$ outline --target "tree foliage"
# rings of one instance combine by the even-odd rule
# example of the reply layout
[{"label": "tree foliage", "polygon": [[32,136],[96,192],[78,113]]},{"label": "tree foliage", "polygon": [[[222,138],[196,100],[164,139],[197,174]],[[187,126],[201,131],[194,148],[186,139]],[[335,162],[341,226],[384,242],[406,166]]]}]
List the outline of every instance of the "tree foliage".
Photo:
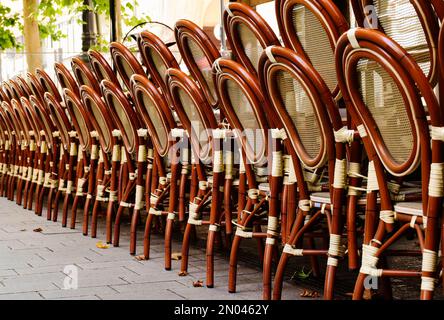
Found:
[{"label": "tree foliage", "polygon": [[[35,18],[39,25],[40,40],[48,38],[54,41],[59,40],[67,36],[59,28],[60,16],[71,16],[77,18],[77,23],[82,23],[79,14],[85,10],[90,10],[98,14],[102,14],[108,17],[110,13],[109,0],[92,0],[92,6],[87,6],[83,4],[83,0],[40,0],[38,10],[35,14]],[[23,31],[23,18],[20,13],[13,13],[11,9],[0,3],[0,51],[7,49],[21,49],[23,45],[17,38],[14,32],[16,30]],[[149,16],[138,17],[134,13],[134,6],[138,5],[137,0],[126,0],[122,6],[122,21],[128,28],[150,20]],[[99,36],[98,42],[104,42]]]}]

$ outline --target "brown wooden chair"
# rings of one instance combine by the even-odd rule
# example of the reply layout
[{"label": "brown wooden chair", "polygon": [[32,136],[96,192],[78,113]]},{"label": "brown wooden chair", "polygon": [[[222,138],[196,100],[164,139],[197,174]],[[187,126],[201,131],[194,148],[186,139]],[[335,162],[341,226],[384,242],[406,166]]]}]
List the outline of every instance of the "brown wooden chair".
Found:
[{"label": "brown wooden chair", "polygon": [[[261,225],[268,223],[268,233],[278,237],[279,195],[281,191],[282,176],[280,152],[279,145],[269,133],[270,129],[276,128],[276,115],[261,91],[258,80],[243,67],[236,62],[224,59],[218,59],[213,66],[213,70],[216,74],[216,86],[222,109],[242,149],[241,154],[239,177],[239,204],[237,218],[233,220],[233,224],[237,226],[231,249],[228,292],[235,292],[236,286],[238,251],[241,239],[257,238],[260,257],[263,262],[264,289],[263,293],[264,299],[269,299],[271,292],[271,262],[276,249],[276,243],[274,237],[267,240],[264,251],[262,240],[267,237],[267,233],[262,232]],[[276,170],[271,170],[273,163],[277,166]],[[274,154],[276,159],[271,159]]]},{"label": "brown wooden chair", "polygon": [[[438,274],[436,269],[439,243],[439,225],[438,220],[442,215],[443,180],[442,173],[442,131],[443,122],[437,101],[428,80],[415,60],[398,44],[378,31],[359,28],[349,31],[340,38],[336,52],[336,57],[339,85],[353,120],[356,124],[369,158],[369,169],[367,189],[367,203],[362,260],[362,264],[353,295],[353,299],[361,299],[364,289],[364,283],[368,277],[379,279],[386,298],[392,297],[389,279],[393,277],[421,277],[421,299],[432,299],[435,284]],[[422,271],[392,269],[388,268],[386,257],[392,253],[387,249],[400,238],[411,227],[417,232],[420,250],[417,255],[422,257]],[[387,183],[392,176],[404,179],[417,170],[420,170],[421,182],[421,202],[397,202],[397,198],[392,197]],[[432,127],[430,135],[425,110],[420,99],[425,99]],[[411,254],[399,249],[393,249],[398,255]],[[380,208],[375,204],[378,191],[380,196]]]},{"label": "brown wooden chair", "polygon": [[[96,187],[96,176],[98,173],[99,149],[99,143],[97,133],[91,123],[89,114],[79,97],[69,89],[65,88],[63,92],[64,103],[71,119],[72,125],[77,133],[78,140],[80,151],[85,155],[83,158],[83,173],[77,178],[76,194],[72,208],[71,225],[74,228],[75,216],[77,212],[75,205],[76,200],[84,199],[83,206],[83,218],[82,227],[83,235],[87,235],[88,233],[90,206],[94,202]],[[87,189],[83,188],[87,182]],[[89,164],[85,162],[89,160]]]},{"label": "brown wooden chair", "polygon": [[[188,180],[187,172],[182,172],[182,176],[179,189],[170,181],[178,180],[173,175],[177,176],[177,163],[173,164],[168,160],[174,152],[173,147],[177,139],[173,137],[172,132],[177,129],[177,125],[172,114],[172,112],[164,97],[158,90],[156,86],[144,76],[135,74],[131,78],[131,93],[134,98],[136,111],[140,116],[148,132],[153,149],[148,149],[147,156],[147,166],[145,186],[145,197],[146,207],[148,214],[146,221],[144,236],[144,254],[145,259],[149,259],[150,251],[151,235],[154,221],[157,225],[161,224],[161,218],[165,216],[168,221],[168,213],[173,212],[169,217],[172,221],[174,209],[168,209],[175,207],[177,200],[179,203],[179,220],[183,221],[185,214],[185,185]],[[170,260],[171,252],[167,252],[170,248],[170,244],[165,242],[165,266],[167,269],[171,268]],[[168,180],[168,169],[170,172],[170,177]],[[184,168],[184,162],[181,167]],[[168,207],[167,211],[164,207]]]},{"label": "brown wooden chair", "polygon": [[[132,106],[118,86],[107,80],[101,81],[101,92],[110,112],[114,122],[120,132],[123,144],[122,150],[121,173],[119,177],[120,199],[119,206],[116,215],[114,227],[114,237],[113,246],[119,246],[120,229],[121,217],[125,209],[129,209],[132,215],[131,226],[130,253],[135,255],[136,249],[136,232],[138,220],[140,219],[140,212],[143,206],[143,181],[146,159],[147,132],[142,129],[138,116]],[[136,159],[133,164],[133,159]]]},{"label": "brown wooden chair", "polygon": [[[116,202],[119,200],[118,195],[118,172],[120,168],[121,154],[121,145],[120,134],[117,130],[117,127],[105,103],[101,98],[101,96],[88,86],[81,86],[80,93],[83,104],[90,115],[90,121],[96,132],[94,135],[98,137],[101,149],[100,153],[99,164],[97,179],[97,186],[96,195],[93,208],[91,226],[91,235],[94,239],[97,234],[97,220],[100,207],[103,203],[107,205],[106,214],[106,243],[112,243],[112,228],[113,218],[116,212]],[[109,192],[108,196],[104,195]]]}]

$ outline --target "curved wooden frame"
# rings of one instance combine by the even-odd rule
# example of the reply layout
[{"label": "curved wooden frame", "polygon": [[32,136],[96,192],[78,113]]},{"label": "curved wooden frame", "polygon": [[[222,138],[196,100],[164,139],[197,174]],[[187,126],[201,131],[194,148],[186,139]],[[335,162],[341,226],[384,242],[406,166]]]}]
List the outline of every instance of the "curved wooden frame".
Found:
[{"label": "curved wooden frame", "polygon": [[54,97],[50,92],[46,92],[44,96],[46,105],[49,112],[50,116],[58,131],[63,145],[66,150],[69,150],[70,144],[70,136],[69,132],[72,130],[71,124],[64,110],[60,104]]},{"label": "curved wooden frame", "polygon": [[[209,65],[210,71],[214,61],[221,57],[217,48],[206,33],[198,26],[191,21],[187,20],[177,20],[175,27],[175,37],[181,55],[192,77],[197,80],[207,99],[213,108],[217,108],[219,103],[216,91],[211,92],[209,86],[198,65],[199,61],[195,60],[189,48],[188,42],[193,41],[202,51]],[[214,74],[213,76],[213,84],[214,82]]]},{"label": "curved wooden frame", "polygon": [[243,66],[245,66],[250,73],[256,76],[258,74],[255,66],[253,65],[243,49],[236,27],[237,24],[245,24],[255,35],[264,49],[269,46],[274,45],[280,45],[280,42],[267,22],[255,11],[250,7],[241,3],[229,3],[223,14],[223,22],[228,42],[235,56]]},{"label": "curved wooden frame", "polygon": [[120,86],[119,82],[115,73],[108,62],[105,58],[100,52],[93,50],[88,50],[88,54],[90,61],[91,66],[93,71],[96,76],[99,83],[103,80],[106,79]]},{"label": "curved wooden frame", "polygon": [[68,69],[63,63],[58,63],[58,62],[54,64],[54,70],[57,78],[62,89],[67,88],[71,90],[73,92],[78,95],[80,94],[79,90],[79,86],[71,73]]},{"label": "curved wooden frame", "polygon": [[[80,89],[80,95],[87,112],[91,115],[90,118],[91,123],[95,130],[98,134],[99,141],[103,152],[107,153],[111,153],[114,143],[114,138],[112,132],[116,127],[112,119],[108,113],[108,109],[104,102],[98,94],[92,88],[83,85]],[[92,111],[93,105],[100,114],[106,127],[101,126],[95,117],[95,113]],[[109,140],[108,142],[104,139],[104,135],[108,136]]]},{"label": "curved wooden frame", "polygon": [[58,90],[57,87],[53,81],[45,71],[41,69],[36,69],[35,74],[40,84],[44,91],[42,94],[42,104],[44,100],[43,93],[44,95],[44,92],[50,92],[58,101],[62,101],[62,99]]},{"label": "curved wooden frame", "polygon": [[[63,91],[63,95],[64,101],[72,122],[72,124],[76,131],[79,141],[80,146],[83,151],[89,150],[92,142],[90,132],[94,130],[90,121],[90,117],[93,115],[89,115],[79,97],[69,89],[65,88]],[[83,129],[82,126],[86,127],[86,134]],[[74,107],[77,111],[75,113]],[[77,115],[79,114],[81,118]]]},{"label": "curved wooden frame", "polygon": [[[311,11],[319,21],[328,36],[332,50],[332,54],[334,54],[337,42],[340,36],[350,28],[346,20],[337,6],[330,0],[320,2],[315,0],[276,0],[276,13],[279,29],[285,46],[292,49],[303,57],[308,61],[310,61],[310,57],[308,56],[299,40],[293,23],[293,19],[292,15],[294,6],[301,5]],[[336,88],[331,92],[337,101],[340,97],[339,87],[337,84]]]},{"label": "curved wooden frame", "polygon": [[152,77],[152,81],[159,87],[161,88],[163,94],[168,95],[167,80],[167,74],[161,75],[150,54],[151,49],[159,56],[163,63],[166,71],[170,68],[180,69],[178,64],[175,58],[165,43],[158,37],[154,34],[148,31],[143,31],[140,35],[138,42],[139,49],[144,63],[147,69],[148,73]]},{"label": "curved wooden frame", "polygon": [[134,98],[135,106],[137,113],[141,115],[142,119],[148,130],[150,138],[154,145],[158,154],[162,157],[166,156],[173,142],[168,136],[166,138],[167,142],[163,149],[159,140],[159,136],[156,127],[151,120],[146,108],[143,97],[144,96],[148,97],[152,102],[164,126],[165,132],[169,135],[172,129],[176,127],[176,123],[169,107],[166,103],[163,96],[158,90],[155,85],[144,76],[138,75],[133,75],[131,78],[131,91]]},{"label": "curved wooden frame", "polygon": [[100,92],[100,88],[99,83],[94,75],[91,71],[89,66],[79,58],[76,57],[72,59],[71,64],[71,68],[79,86],[85,85],[89,86],[95,90],[96,92]]},{"label": "curved wooden frame", "polygon": [[[249,161],[254,164],[267,159],[268,129],[275,127],[276,122],[276,115],[274,111],[269,105],[266,97],[262,95],[260,86],[258,80],[241,65],[239,63],[225,59],[219,59],[217,63],[217,67],[213,66],[213,69],[217,68],[219,71],[216,77],[217,90],[221,104],[221,108],[232,126],[232,130],[240,131],[238,137]],[[244,136],[240,138],[245,128],[238,118],[235,112],[227,92],[227,88],[225,84],[228,80],[233,81],[237,84],[249,101],[261,130],[263,131],[264,153],[260,155],[261,159],[257,159],[257,155],[254,154]]]},{"label": "curved wooden frame", "polygon": [[[100,85],[102,96],[107,104],[114,122],[121,133],[122,139],[126,149],[129,154],[134,154],[138,149],[139,144],[138,131],[141,127],[138,117],[122,91],[113,83],[107,80],[102,80]],[[128,123],[131,128],[133,139],[132,139],[127,131],[124,123]],[[116,110],[120,109],[125,115],[126,120],[120,117],[121,113]]]},{"label": "curved wooden frame", "polygon": [[[131,51],[122,44],[113,41],[110,45],[110,50],[114,65],[118,73],[122,79],[127,89],[130,90],[130,79],[133,74],[138,74],[146,76],[146,74],[141,65]],[[132,71],[131,75],[127,73],[127,69],[123,65],[124,62]]]},{"label": "curved wooden frame", "polygon": [[[170,95],[176,111],[182,125],[186,130],[195,153],[201,161],[205,162],[211,158],[213,150],[212,145],[212,129],[216,129],[218,126],[217,122],[214,116],[210,116],[211,108],[206,99],[201,92],[194,81],[183,72],[178,69],[167,69],[167,81]],[[205,143],[206,146],[204,150],[201,150],[202,145],[200,139],[195,135],[197,134],[192,127],[187,114],[184,110],[182,103],[179,97],[178,90],[183,90],[193,102],[199,114],[200,122],[206,127],[202,130],[206,130],[208,139]]]},{"label": "curved wooden frame", "polygon": [[[409,0],[415,10],[420,21],[429,47],[430,55],[430,71],[427,76],[432,86],[435,86],[438,80],[438,53],[436,48],[438,47],[439,22],[435,12],[433,4],[429,1],[417,0]],[[364,10],[364,8],[369,5],[373,5],[374,1],[372,0],[351,0],[354,10],[359,9]],[[363,17],[365,21],[369,22],[369,17],[365,15],[365,12],[354,13]],[[384,33],[384,30],[378,20],[378,30]],[[434,7],[438,9],[437,14],[444,7],[442,4],[437,6]]]}]

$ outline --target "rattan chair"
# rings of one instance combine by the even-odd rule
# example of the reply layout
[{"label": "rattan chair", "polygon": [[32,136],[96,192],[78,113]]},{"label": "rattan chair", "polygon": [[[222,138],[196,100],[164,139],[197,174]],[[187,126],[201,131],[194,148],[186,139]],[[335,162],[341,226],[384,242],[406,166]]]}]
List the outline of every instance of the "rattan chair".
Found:
[{"label": "rattan chair", "polygon": [[122,44],[113,41],[110,45],[110,51],[112,58],[114,66],[121,78],[127,90],[130,90],[130,79],[133,74],[137,74],[147,76],[142,66],[131,51]]},{"label": "rattan chair", "polygon": [[[361,299],[367,277],[381,278],[386,297],[391,298],[390,277],[421,277],[421,299],[432,299],[435,284],[438,274],[436,269],[439,243],[439,225],[438,221],[442,214],[443,181],[442,172],[442,138],[441,131],[443,123],[436,98],[428,81],[418,63],[401,46],[380,32],[366,29],[352,29],[340,38],[336,53],[337,68],[339,84],[351,116],[357,126],[370,160],[367,189],[367,206],[362,257],[362,264],[353,295],[353,299]],[[388,269],[385,257],[390,254],[389,247],[410,228],[417,232],[420,249],[417,255],[422,257],[422,271]],[[421,202],[398,202],[390,193],[388,182],[391,175],[403,179],[416,170],[420,170],[421,178]],[[432,130],[430,135],[425,110],[420,99],[424,99],[430,118]],[[379,191],[381,208],[377,209],[376,197]],[[398,255],[409,254],[399,250]]]},{"label": "rattan chair", "polygon": [[[133,75],[131,78],[131,92],[134,99],[136,111],[140,116],[148,132],[153,149],[148,149],[147,156],[147,167],[145,187],[145,200],[148,213],[146,221],[144,236],[144,254],[145,259],[149,259],[152,228],[154,220],[160,225],[159,218],[168,214],[169,211],[163,210],[163,206],[173,207],[176,200],[176,189],[171,190],[171,175],[169,182],[167,176],[168,157],[174,152],[173,147],[173,142],[177,141],[172,136],[173,130],[177,129],[177,125],[172,114],[171,110],[165,100],[164,96],[160,93],[155,85],[144,76],[140,75]],[[187,180],[181,179],[178,195],[179,207],[184,207],[184,197],[185,189],[182,187]],[[184,219],[185,212],[179,212],[179,219]],[[167,252],[170,248],[169,243],[164,244]],[[166,206],[164,202],[170,196],[170,200]],[[165,259],[169,259],[165,253]],[[170,171],[175,169],[170,167]]]},{"label": "rattan chair", "polygon": [[[119,200],[118,187],[118,173],[120,168],[121,156],[121,140],[120,133],[105,102],[101,98],[101,96],[88,86],[82,86],[80,91],[83,103],[86,108],[87,112],[91,115],[90,120],[92,125],[97,133],[101,148],[97,180],[97,187],[95,200],[93,209],[91,227],[91,236],[96,238],[97,230],[97,222],[99,207],[103,204],[107,204],[106,217],[106,243],[112,243],[112,220],[117,211],[116,204]],[[110,194],[105,197],[105,192]]]},{"label": "rattan chair", "polygon": [[[115,220],[113,246],[119,246],[120,228],[120,222],[123,211],[127,208],[131,210],[132,217],[131,226],[130,253],[135,255],[136,251],[136,234],[137,224],[140,217],[140,212],[143,208],[143,178],[146,166],[146,159],[147,131],[142,129],[138,116],[132,106],[118,86],[107,80],[103,80],[101,84],[101,89],[102,95],[116,124],[122,138],[123,146],[122,150],[121,171],[119,178],[120,200]],[[133,164],[133,159],[136,159]]]},{"label": "rattan chair", "polygon": [[[279,237],[279,194],[282,189],[282,171],[279,145],[274,137],[269,135],[269,129],[276,128],[276,114],[261,91],[258,80],[243,67],[236,62],[224,59],[218,59],[213,66],[213,70],[216,74],[216,86],[222,109],[228,120],[230,128],[234,132],[241,147],[241,155],[239,177],[239,202],[237,218],[233,220],[233,224],[237,226],[231,249],[228,292],[235,292],[237,271],[238,249],[242,239],[257,238],[261,260],[263,255],[264,299],[269,299],[271,292],[271,263],[276,243],[276,237]],[[268,233],[262,232],[261,225],[266,224],[268,219]],[[266,241],[265,252],[262,240],[268,238],[267,234],[273,235]],[[275,155],[276,159],[270,159]],[[248,190],[244,189],[247,184]]]}]

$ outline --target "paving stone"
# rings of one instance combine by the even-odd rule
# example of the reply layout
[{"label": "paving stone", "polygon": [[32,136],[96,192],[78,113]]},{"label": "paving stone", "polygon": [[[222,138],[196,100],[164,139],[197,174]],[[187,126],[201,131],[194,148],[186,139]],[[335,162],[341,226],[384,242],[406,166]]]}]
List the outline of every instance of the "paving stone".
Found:
[{"label": "paving stone", "polygon": [[117,293],[117,291],[113,289],[109,286],[98,286],[94,287],[82,288],[65,290],[63,289],[51,290],[39,291],[40,295],[47,299],[69,298],[80,297],[95,295],[103,294],[104,295],[111,295]]},{"label": "paving stone", "polygon": [[25,293],[18,293],[4,294],[0,294],[0,300],[42,300],[44,299],[39,293],[35,292],[27,292]]}]

